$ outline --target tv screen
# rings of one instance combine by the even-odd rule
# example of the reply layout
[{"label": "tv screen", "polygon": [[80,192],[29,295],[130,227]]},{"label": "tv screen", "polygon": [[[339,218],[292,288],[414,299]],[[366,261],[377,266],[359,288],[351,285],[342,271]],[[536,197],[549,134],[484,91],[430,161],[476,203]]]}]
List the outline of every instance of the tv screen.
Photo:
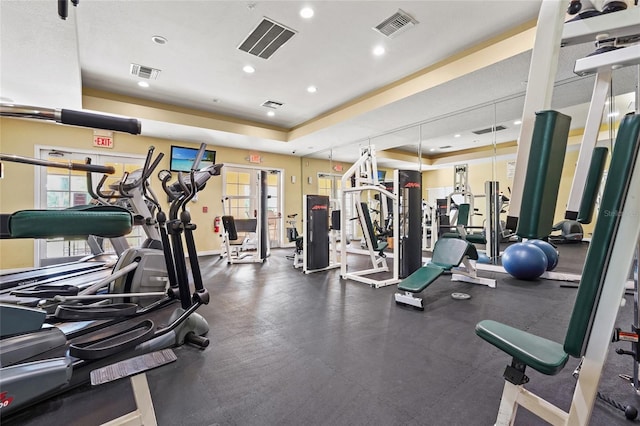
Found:
[{"label": "tv screen", "polygon": [[[170,170],[176,172],[190,172],[194,161],[198,153],[198,149],[194,148],[175,146],[171,146],[170,166]],[[197,169],[201,169],[215,164],[216,156],[216,151],[206,150],[202,159]]]},{"label": "tv screen", "polygon": [[386,171],[384,171],[378,170],[378,181],[383,183],[386,177]]}]

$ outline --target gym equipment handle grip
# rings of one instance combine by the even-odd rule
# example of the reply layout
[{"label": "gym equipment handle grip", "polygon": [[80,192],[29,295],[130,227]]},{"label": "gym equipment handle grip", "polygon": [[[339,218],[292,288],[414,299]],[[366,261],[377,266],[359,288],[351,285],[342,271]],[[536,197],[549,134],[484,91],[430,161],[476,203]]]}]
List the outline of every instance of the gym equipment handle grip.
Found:
[{"label": "gym equipment handle grip", "polygon": [[67,162],[58,162],[38,159],[9,154],[4,154],[0,153],[0,161],[16,162],[18,163],[57,168],[63,168],[71,170],[111,174],[115,173],[115,168],[111,166],[94,165],[90,164]]},{"label": "gym equipment handle grip", "polygon": [[63,124],[76,125],[85,127],[94,128],[124,132],[136,135],[141,133],[141,124],[137,119],[116,117],[72,110],[62,109],[60,122]]}]

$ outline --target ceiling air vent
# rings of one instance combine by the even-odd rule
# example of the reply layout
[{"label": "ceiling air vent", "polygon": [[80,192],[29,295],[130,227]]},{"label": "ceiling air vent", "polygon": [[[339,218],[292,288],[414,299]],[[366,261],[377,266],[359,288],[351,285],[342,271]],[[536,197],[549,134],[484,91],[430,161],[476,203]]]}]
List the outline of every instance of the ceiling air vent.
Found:
[{"label": "ceiling air vent", "polygon": [[144,66],[137,64],[130,64],[130,74],[141,78],[148,79],[156,79],[161,71],[161,70],[150,67]]},{"label": "ceiling air vent", "polygon": [[419,22],[399,8],[396,13],[386,19],[373,28],[377,31],[388,37],[392,38],[409,29]]},{"label": "ceiling air vent", "polygon": [[283,106],[283,103],[275,101],[269,100],[267,100],[261,104],[261,106],[273,109],[277,109]]},{"label": "ceiling air vent", "polygon": [[479,135],[489,133],[494,131],[494,127],[496,132],[499,131],[501,131],[507,129],[507,128],[501,125],[497,125],[499,126],[491,126],[491,127],[475,131],[472,131],[472,133]]},{"label": "ceiling air vent", "polygon": [[264,18],[258,25],[247,37],[238,48],[238,49],[261,58],[267,59],[296,33],[294,30],[285,27],[267,18]]}]

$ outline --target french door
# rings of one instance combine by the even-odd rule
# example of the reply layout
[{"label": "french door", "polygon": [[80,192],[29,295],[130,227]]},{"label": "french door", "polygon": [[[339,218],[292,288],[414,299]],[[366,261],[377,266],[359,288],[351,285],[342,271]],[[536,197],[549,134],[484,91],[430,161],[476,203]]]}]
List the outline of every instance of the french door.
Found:
[{"label": "french door", "polygon": [[[266,169],[228,165],[223,166],[223,186],[224,214],[233,216],[237,219],[248,219],[257,217],[259,207],[259,171]],[[267,215],[268,230],[270,243],[270,247],[281,247],[283,242],[282,231],[283,227],[282,206],[282,170],[267,169],[267,203],[264,210]]]}]

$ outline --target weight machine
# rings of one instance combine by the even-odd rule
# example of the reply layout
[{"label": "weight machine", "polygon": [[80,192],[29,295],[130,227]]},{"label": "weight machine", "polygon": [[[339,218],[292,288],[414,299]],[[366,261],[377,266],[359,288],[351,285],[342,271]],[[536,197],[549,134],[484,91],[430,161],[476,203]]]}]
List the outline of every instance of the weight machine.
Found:
[{"label": "weight machine", "polygon": [[303,223],[302,246],[301,256],[303,273],[307,274],[337,268],[341,266],[337,250],[337,233],[340,232],[340,210],[331,210],[331,208],[329,196],[317,195],[306,195],[303,200],[303,209],[305,213],[305,219]]},{"label": "weight machine", "polygon": [[[393,256],[391,271],[387,264],[385,250],[389,245],[385,242],[379,242],[375,235],[367,204],[362,202],[363,192],[368,191],[376,191],[380,197],[380,210],[385,218],[387,214],[387,198],[392,201],[393,216],[397,219],[399,212],[399,206],[397,193],[398,185],[397,176],[394,176],[394,192],[389,192],[378,180],[377,166],[374,146],[362,147],[360,157],[343,175],[341,181],[342,188],[341,199],[341,207],[354,206],[356,213],[356,217],[362,228],[367,247],[371,267],[367,269],[348,271],[347,260],[348,260],[346,231],[348,218],[342,213],[340,220],[341,243],[342,249],[341,275],[343,279],[349,279],[361,282],[377,288],[398,283],[399,279],[399,244],[393,244],[392,252]],[[373,278],[368,276],[381,272],[391,272],[391,277],[385,278]],[[393,226],[393,241],[397,243],[399,234],[399,227]]]},{"label": "weight machine", "polygon": [[[589,251],[578,290],[576,303],[563,346],[510,327],[491,321],[483,321],[476,326],[476,334],[514,357],[504,374],[506,380],[496,424],[513,424],[519,406],[523,406],[539,417],[553,424],[587,424],[598,392],[598,386],[622,294],[638,236],[638,220],[630,214],[609,215],[601,214],[594,232],[594,242]],[[539,238],[549,234],[558,189],[550,187],[559,181],[562,161],[557,157],[564,157],[570,118],[562,116],[549,110],[560,49],[561,45],[591,42],[602,37],[613,38],[633,36],[639,34],[640,12],[638,7],[564,24],[566,2],[543,0],[540,10],[528,81],[521,131],[518,141],[517,163],[507,225],[525,238]],[[600,211],[627,211],[637,193],[638,177],[634,162],[638,154],[638,117],[624,117],[618,135],[618,142],[612,158],[612,171],[617,176],[608,178]],[[525,367],[529,366],[548,375],[557,374],[570,355],[582,359],[582,366],[569,411],[563,410],[523,387],[529,379],[525,374]],[[576,62],[575,72],[604,72],[596,78],[597,101],[588,114],[590,118],[603,113],[607,67],[628,65],[640,56],[640,44],[589,56]],[[554,164],[547,166],[554,172],[542,176],[535,170],[538,164],[527,159],[540,159],[540,150],[534,143],[535,130],[539,131],[537,119],[545,115],[561,124],[564,143],[555,150],[552,143],[547,147],[554,155],[549,156]],[[523,191],[530,176],[548,182],[537,182],[541,199],[534,218],[531,214],[531,191]],[[567,210],[574,215],[585,184],[575,186],[575,181]],[[577,168],[580,172],[587,171],[589,163],[581,151]],[[588,118],[585,139],[592,128],[599,130],[599,116],[597,124]],[[584,139],[582,149],[590,155],[594,147]],[[546,351],[544,356],[537,357],[539,350]],[[556,359],[563,362],[550,366]]]}]

